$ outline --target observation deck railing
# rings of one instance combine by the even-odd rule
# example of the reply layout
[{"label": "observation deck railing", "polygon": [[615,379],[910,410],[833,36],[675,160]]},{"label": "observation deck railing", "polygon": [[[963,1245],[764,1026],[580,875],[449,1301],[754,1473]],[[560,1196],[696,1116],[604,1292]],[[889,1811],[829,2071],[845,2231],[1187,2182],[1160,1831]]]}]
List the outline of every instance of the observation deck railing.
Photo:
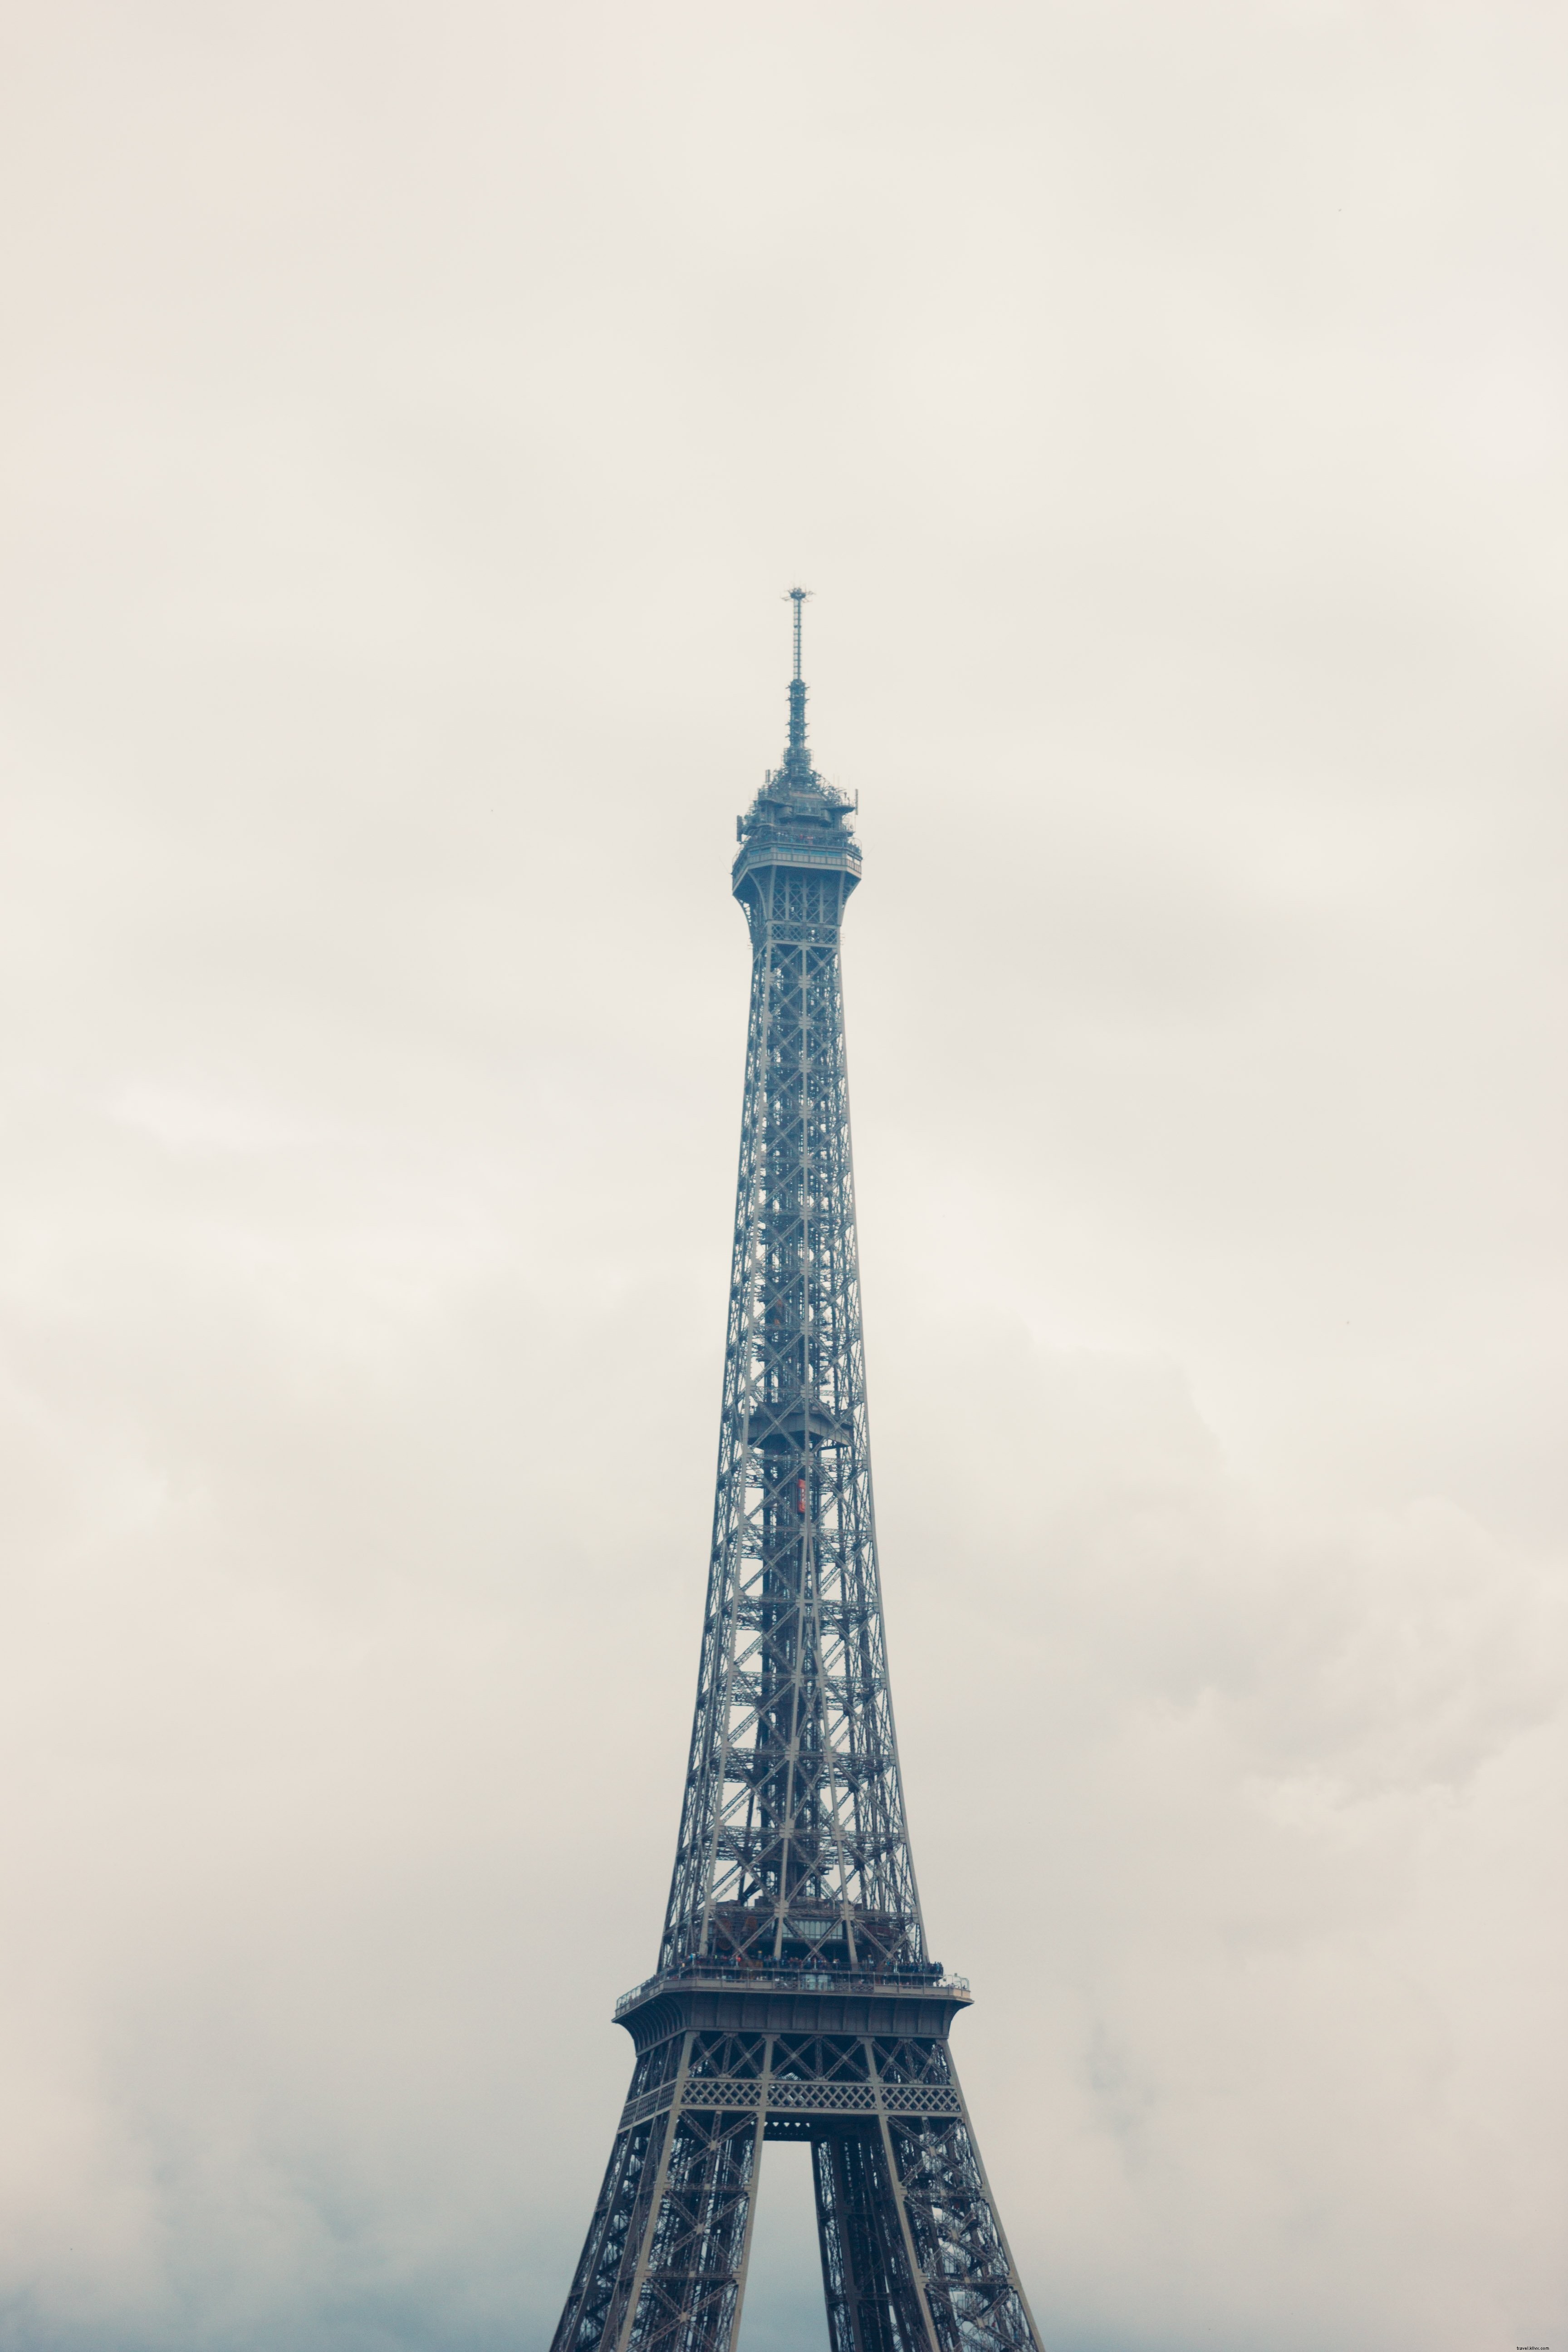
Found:
[{"label": "observation deck railing", "polygon": [[810,866],[860,870],[863,861],[860,846],[850,842],[824,843],[821,834],[807,835],[771,830],[746,836],[734,862],[736,871],[750,864],[772,864],[791,866]]},{"label": "observation deck railing", "polygon": [[936,1994],[971,1999],[968,1978],[918,1966],[873,1971],[830,1968],[810,1963],[771,1960],[764,1963],[726,1962],[709,1958],[689,1960],[658,1973],[622,1995],[615,2004],[614,2019],[617,2021],[667,1986],[703,1984],[734,1991],[772,1990],[889,1994]]}]

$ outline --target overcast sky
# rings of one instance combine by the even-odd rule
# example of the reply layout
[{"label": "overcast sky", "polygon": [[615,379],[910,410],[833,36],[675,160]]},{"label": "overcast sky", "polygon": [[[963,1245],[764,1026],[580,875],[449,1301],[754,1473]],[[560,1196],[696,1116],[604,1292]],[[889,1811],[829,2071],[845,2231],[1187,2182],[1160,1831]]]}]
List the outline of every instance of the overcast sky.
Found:
[{"label": "overcast sky", "polygon": [[[977,1987],[954,2047],[1048,2352],[1563,2352],[1564,2065],[1563,652],[1568,624],[1568,15],[1542,0],[663,0],[8,1],[4,10],[5,1210],[0,1264],[5,1625],[0,1654],[0,2344],[8,2352],[497,2352],[548,2340],[606,2157],[631,2055],[609,2008],[653,1963],[678,1813],[706,1562],[747,986],[746,932],[727,890],[734,818],[783,745],[790,583],[805,581],[814,748],[859,807],[866,866],[845,949],[884,1584],[916,1852],[934,1950]],[[819,2352],[825,2339],[799,2149],[772,2147],[743,2352]]]}]

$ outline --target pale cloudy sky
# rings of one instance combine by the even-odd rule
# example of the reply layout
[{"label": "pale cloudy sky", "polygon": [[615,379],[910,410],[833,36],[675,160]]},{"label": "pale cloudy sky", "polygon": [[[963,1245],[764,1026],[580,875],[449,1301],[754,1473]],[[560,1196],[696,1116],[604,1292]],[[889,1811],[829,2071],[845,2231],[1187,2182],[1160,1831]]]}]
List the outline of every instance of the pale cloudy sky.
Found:
[{"label": "pale cloudy sky", "polygon": [[[0,2347],[6,2352],[489,2352],[547,2339],[587,2220],[629,2063],[609,2006],[653,1961],[684,1759],[708,1534],[748,954],[726,883],[734,817],[782,742],[789,582],[805,579],[817,756],[860,801],[867,867],[846,950],[884,1573],[919,1866],[937,1953],[977,1984],[957,2050],[1049,2352],[1563,2352],[1564,2056],[1563,660],[1568,617],[1568,16],[1532,0],[861,0],[499,6],[489,0],[13,0],[4,12],[5,669],[4,1644],[0,1644]],[[817,2352],[823,2334],[798,2149],[773,2148],[743,2352]]]}]

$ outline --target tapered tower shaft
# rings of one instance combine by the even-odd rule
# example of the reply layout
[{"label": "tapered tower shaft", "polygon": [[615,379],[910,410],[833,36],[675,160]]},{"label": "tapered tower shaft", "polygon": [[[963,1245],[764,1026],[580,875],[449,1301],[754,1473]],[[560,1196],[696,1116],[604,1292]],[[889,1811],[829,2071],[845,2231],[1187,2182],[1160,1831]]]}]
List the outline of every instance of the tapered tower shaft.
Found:
[{"label": "tapered tower shaft", "polygon": [[787,765],[769,777],[743,825],[732,881],[752,929],[752,976],[711,1561],[697,1701],[679,1840],[661,1954],[664,1968],[697,1955],[828,1961],[847,1967],[920,1964],[925,1958],[889,1690],[873,1512],[839,950],[841,916],[861,869],[847,803],[810,772],[791,775]]},{"label": "tapered tower shaft", "polygon": [[711,1556],[680,1828],[657,1974],[616,2006],[637,2050],[631,2088],[552,2352],[733,2352],[765,2140],[795,2137],[811,2141],[832,2352],[1038,2352],[1037,2339],[984,2172],[947,2042],[969,1989],[929,1958],[910,1849],[889,1689],[873,1511],[839,948],[843,913],[862,870],[847,801],[816,772],[807,751],[798,588],[787,751],[742,820],[731,881],[751,929],[752,971]]}]

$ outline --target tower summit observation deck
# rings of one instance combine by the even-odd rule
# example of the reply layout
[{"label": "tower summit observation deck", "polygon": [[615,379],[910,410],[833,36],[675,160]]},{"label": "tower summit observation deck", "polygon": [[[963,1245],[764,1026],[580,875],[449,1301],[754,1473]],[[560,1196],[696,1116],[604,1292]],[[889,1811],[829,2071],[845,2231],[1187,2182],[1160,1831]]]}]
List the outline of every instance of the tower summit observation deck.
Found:
[{"label": "tower summit observation deck", "polygon": [[657,1971],[616,2005],[637,2049],[631,2086],[552,2352],[731,2352],[739,2323],[765,2142],[786,2137],[810,2141],[832,2352],[1038,2352],[1038,2341],[984,2169],[948,2045],[951,2022],[971,2000],[968,1985],[929,1957],[908,1834],[888,1671],[873,1509],[839,950],[841,918],[862,871],[848,801],[816,774],[807,751],[799,588],[795,589],[787,751],[741,821],[731,883],[752,931],[752,973],[710,1566],[679,1833]]},{"label": "tower summit observation deck", "polygon": [[827,785],[812,766],[806,741],[806,688],[802,676],[802,604],[809,591],[790,591],[794,610],[794,671],[789,686],[788,741],[781,768],[770,772],[749,814],[736,821],[741,847],[732,870],[734,894],[749,910],[767,887],[761,877],[781,871],[807,873],[830,868],[846,877],[837,908],[860,878],[861,855],[847,824],[853,804]]}]

